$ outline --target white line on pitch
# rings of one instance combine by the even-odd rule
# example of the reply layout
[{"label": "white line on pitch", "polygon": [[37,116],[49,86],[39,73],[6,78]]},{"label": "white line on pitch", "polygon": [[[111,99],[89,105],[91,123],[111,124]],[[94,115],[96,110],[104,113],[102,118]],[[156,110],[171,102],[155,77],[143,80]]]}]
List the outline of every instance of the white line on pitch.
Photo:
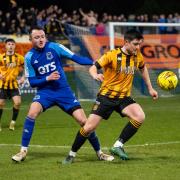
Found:
[{"label": "white line on pitch", "polygon": [[[150,143],[135,145],[130,145],[124,146],[127,148],[139,147],[152,146],[164,145],[175,144],[179,144],[180,142],[180,141],[172,141],[170,142],[164,142],[154,143]],[[41,148],[71,148],[71,146],[60,146],[56,145],[58,146],[54,145],[30,145],[30,147]],[[11,147],[15,146],[15,147],[19,146],[20,148],[20,145],[16,144],[0,144],[0,147],[11,146]],[[102,147],[102,150],[106,150],[110,148],[107,147]],[[92,147],[81,147],[85,149],[89,149]]]}]

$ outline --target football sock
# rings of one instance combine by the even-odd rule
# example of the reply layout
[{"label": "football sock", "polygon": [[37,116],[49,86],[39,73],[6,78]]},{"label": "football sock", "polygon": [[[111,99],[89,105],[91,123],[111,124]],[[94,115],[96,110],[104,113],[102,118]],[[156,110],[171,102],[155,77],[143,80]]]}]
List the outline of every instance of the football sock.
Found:
[{"label": "football sock", "polygon": [[119,141],[123,144],[129,140],[137,131],[141,125],[143,123],[138,122],[134,120],[130,120],[124,128],[121,133],[119,137]]},{"label": "football sock", "polygon": [[118,140],[114,143],[114,145],[112,146],[117,147],[123,147],[123,143]]},{"label": "football sock", "polygon": [[69,155],[75,157],[76,156],[76,152],[71,151],[70,150]]},{"label": "football sock", "polygon": [[35,123],[35,120],[28,117],[27,116],[25,120],[24,127],[22,137],[22,141],[21,145],[24,147],[28,147],[28,146],[30,142],[30,141],[33,131]]},{"label": "football sock", "polygon": [[71,149],[73,152],[77,152],[80,148],[85,142],[88,137],[89,136],[85,133],[83,128],[81,128],[78,132],[75,139]]},{"label": "football sock", "polygon": [[100,144],[97,136],[95,132],[94,132],[90,133],[90,135],[88,137],[88,139],[90,143],[93,147],[96,152],[98,152],[100,149]]},{"label": "football sock", "polygon": [[26,147],[22,146],[21,149],[21,151],[27,151],[28,149],[28,147]]},{"label": "football sock", "polygon": [[19,113],[19,109],[17,109],[13,107],[13,111],[12,120],[15,121],[16,121],[17,117]]}]

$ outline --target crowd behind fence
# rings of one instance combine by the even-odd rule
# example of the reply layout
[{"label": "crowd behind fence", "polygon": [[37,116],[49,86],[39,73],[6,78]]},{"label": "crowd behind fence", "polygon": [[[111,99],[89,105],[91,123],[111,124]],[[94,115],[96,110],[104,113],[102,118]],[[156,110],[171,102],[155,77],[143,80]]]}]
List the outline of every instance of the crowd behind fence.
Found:
[{"label": "crowd behind fence", "polygon": [[[31,27],[37,25],[45,27],[47,33],[53,36],[59,36],[59,25],[58,20],[63,24],[67,23],[79,26],[86,27],[90,28],[92,34],[103,35],[107,33],[106,26],[108,22],[143,22],[176,23],[180,23],[180,15],[178,12],[174,12],[174,14],[155,14],[151,15],[147,14],[109,14],[105,12],[101,14],[97,13],[90,9],[89,12],[85,12],[81,9],[74,10],[70,13],[64,12],[62,8],[57,5],[52,5],[47,8],[43,9],[38,9],[34,7],[26,8],[21,7],[16,4],[12,4],[8,11],[4,11],[0,10],[0,34],[14,34],[20,36],[24,34],[28,34]],[[171,28],[162,27],[159,32],[163,34],[166,33],[178,33],[179,29],[170,27]]]}]

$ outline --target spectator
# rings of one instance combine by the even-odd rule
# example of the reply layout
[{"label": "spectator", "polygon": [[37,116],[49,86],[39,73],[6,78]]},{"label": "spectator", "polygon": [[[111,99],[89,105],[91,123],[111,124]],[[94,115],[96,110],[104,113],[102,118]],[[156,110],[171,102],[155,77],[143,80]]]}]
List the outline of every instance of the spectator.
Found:
[{"label": "spectator", "polygon": [[92,10],[87,14],[84,13],[80,7],[79,11],[80,13],[83,17],[87,23],[87,26],[90,27],[94,26],[94,28],[97,24],[98,23],[94,12]]},{"label": "spectator", "polygon": [[[177,33],[177,29],[176,31],[175,27],[174,27],[170,26],[172,27],[167,27],[167,33],[170,34],[176,34]],[[174,19],[172,14],[169,14],[167,18],[167,23],[175,23]]]},{"label": "spectator", "polygon": [[0,30],[0,34],[7,34],[8,28],[7,30],[6,24],[7,23],[3,21],[2,23],[1,21]]},{"label": "spectator", "polygon": [[[179,13],[175,13],[174,16],[174,22],[176,23],[180,23],[180,14]],[[176,30],[180,32],[180,25],[179,27],[175,27]]]},{"label": "spectator", "polygon": [[106,34],[105,30],[106,32],[106,29],[104,24],[101,20],[96,26],[96,35],[104,35]]},{"label": "spectator", "polygon": [[[165,34],[167,32],[167,28],[164,26],[160,26],[159,29],[159,33],[161,34]],[[161,14],[158,22],[161,23],[166,23],[167,21],[164,14]]]},{"label": "spectator", "polygon": [[[136,16],[135,14],[131,14],[127,17],[123,14],[117,15],[119,14],[109,14],[105,11],[99,19],[99,15],[90,9],[89,13],[84,13],[81,8],[79,11],[75,10],[70,14],[63,12],[63,10],[56,5],[52,5],[45,9],[39,10],[33,7],[26,9],[21,8],[23,7],[18,7],[16,1],[11,0],[10,6],[7,12],[0,11],[0,24],[4,24],[0,29],[0,34],[17,34],[17,30],[19,34],[26,34],[28,30],[32,27],[36,25],[43,27],[48,26],[54,33],[55,35],[57,29],[56,25],[52,22],[49,23],[50,19],[56,19],[60,20],[63,24],[67,23],[72,24],[79,26],[88,27],[92,34],[104,34],[101,32],[104,28],[103,23],[106,29],[107,28],[106,24],[109,22],[151,22],[157,22],[161,23],[166,22],[171,22],[180,23],[180,18],[179,13],[171,14],[167,16],[167,21],[164,14],[160,15],[160,17],[157,15],[152,15],[151,20],[147,14],[144,14]],[[169,28],[163,27],[159,27],[159,32],[163,34],[167,32],[170,33],[175,33],[179,31],[179,27]],[[138,29],[144,33],[156,33],[153,28],[148,28],[144,27]],[[119,29],[123,34],[123,28],[116,27],[118,31]],[[51,29],[55,26],[55,30]],[[99,24],[97,19],[101,22]],[[107,34],[108,29],[105,30]]]}]

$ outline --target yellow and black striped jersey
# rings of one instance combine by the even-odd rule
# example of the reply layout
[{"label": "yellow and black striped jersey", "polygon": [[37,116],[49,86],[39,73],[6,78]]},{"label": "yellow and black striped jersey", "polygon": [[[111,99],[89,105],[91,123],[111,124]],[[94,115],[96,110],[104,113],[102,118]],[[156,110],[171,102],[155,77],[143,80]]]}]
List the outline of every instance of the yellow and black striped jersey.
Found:
[{"label": "yellow and black striped jersey", "polygon": [[2,77],[3,75],[3,79],[0,80],[0,88],[7,89],[14,89],[18,88],[18,85],[17,78],[20,72],[21,69],[22,71],[22,67],[24,64],[24,57],[21,55],[17,53],[16,53],[13,55],[6,55],[5,53],[0,55],[0,73]]},{"label": "yellow and black striped jersey", "polygon": [[136,55],[128,55],[123,52],[120,48],[117,48],[104,54],[101,58],[97,60],[97,63],[103,68],[104,80],[100,88],[99,93],[99,94],[104,95],[110,98],[122,98],[126,96],[130,96],[131,92],[133,79],[135,70],[140,69],[144,67],[144,62],[143,57],[140,51],[137,52]]}]

